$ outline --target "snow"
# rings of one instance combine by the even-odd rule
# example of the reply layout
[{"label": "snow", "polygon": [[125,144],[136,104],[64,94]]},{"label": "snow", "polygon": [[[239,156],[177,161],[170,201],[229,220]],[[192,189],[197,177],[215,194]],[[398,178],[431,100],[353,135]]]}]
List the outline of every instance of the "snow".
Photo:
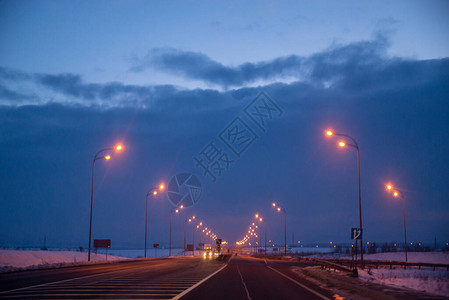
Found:
[{"label": "snow", "polygon": [[432,294],[444,296],[449,296],[449,272],[447,271],[437,270],[433,271],[431,270],[405,269],[382,269],[360,270],[359,268],[359,277],[364,280],[368,280],[373,282],[387,285],[403,287],[426,292]]},{"label": "snow", "polygon": [[[74,265],[88,263],[87,261],[88,253],[84,252],[66,251],[50,251],[28,250],[8,250],[0,249],[0,271],[8,271],[20,269],[30,269],[46,267],[56,267],[64,265]],[[99,254],[91,253],[91,263],[106,262],[106,254]],[[115,261],[127,259],[126,258],[109,255],[107,257],[107,261]]]},{"label": "snow", "polygon": [[[368,280],[373,282],[387,285],[403,287],[426,292],[432,294],[443,296],[449,296],[449,271],[440,269],[435,270],[427,269],[416,269],[412,268],[404,269],[399,267],[394,269],[379,269],[363,270],[359,269],[359,277],[364,280]],[[408,262],[414,262],[449,264],[449,253],[439,252],[410,252],[408,255]],[[396,252],[394,253],[382,253],[365,255],[363,259],[370,260],[401,261],[405,260],[404,252]]]}]

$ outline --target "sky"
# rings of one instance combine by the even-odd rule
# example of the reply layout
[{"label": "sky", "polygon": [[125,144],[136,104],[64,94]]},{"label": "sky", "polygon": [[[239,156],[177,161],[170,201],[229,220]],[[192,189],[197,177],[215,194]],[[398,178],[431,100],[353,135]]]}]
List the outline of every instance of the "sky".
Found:
[{"label": "sky", "polygon": [[[328,128],[356,139],[360,152],[361,190],[364,241],[379,242],[403,242],[403,203],[385,190],[385,184],[392,183],[404,194],[408,242],[449,243],[449,33],[449,2],[442,1],[219,1],[8,1],[0,0],[0,247],[41,246],[45,240],[48,247],[88,247],[92,166],[96,151],[121,143],[124,150],[102,152],[111,155],[111,160],[96,159],[95,170],[92,237],[111,239],[113,248],[142,248],[144,241],[146,193],[163,181],[173,193],[175,186],[168,183],[178,174],[189,174],[190,187],[182,186],[178,194],[192,193],[195,203],[172,215],[173,246],[182,246],[185,228],[188,242],[192,241],[193,227],[184,221],[194,215],[223,239],[233,243],[243,238],[258,212],[265,218],[268,239],[282,245],[284,236],[283,215],[272,208],[272,201],[282,205],[286,210],[288,243],[350,243],[350,229],[359,226],[359,218],[356,151],[353,147],[338,148],[338,137],[328,138],[324,133]],[[170,212],[174,206],[167,191],[148,200],[148,242],[168,246]]]}]

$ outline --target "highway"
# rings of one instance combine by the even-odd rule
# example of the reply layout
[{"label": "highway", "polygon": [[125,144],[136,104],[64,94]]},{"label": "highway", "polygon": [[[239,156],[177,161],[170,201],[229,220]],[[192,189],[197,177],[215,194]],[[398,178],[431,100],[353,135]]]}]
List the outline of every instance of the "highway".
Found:
[{"label": "highway", "polygon": [[225,265],[223,262],[205,259],[198,257],[181,257],[152,260],[145,260],[99,265],[94,265],[53,269],[28,271],[0,274],[0,299],[132,299],[170,299],[199,282]]},{"label": "highway", "polygon": [[224,261],[205,259],[201,257],[183,257],[140,260],[98,265],[88,265],[55,269],[24,271],[0,274],[0,299],[171,299],[180,300],[222,299],[245,300],[268,299],[377,299],[448,299],[444,297],[434,297],[414,291],[399,289],[362,281],[362,280],[313,268],[321,276],[318,280],[294,272],[295,269],[310,270],[309,266],[314,266],[309,262],[300,262],[262,259],[239,255]]}]

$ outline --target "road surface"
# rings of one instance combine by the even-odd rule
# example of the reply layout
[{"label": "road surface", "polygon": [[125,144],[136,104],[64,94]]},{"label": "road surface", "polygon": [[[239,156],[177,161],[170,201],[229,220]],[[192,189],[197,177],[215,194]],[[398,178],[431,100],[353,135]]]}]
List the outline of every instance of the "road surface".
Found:
[{"label": "road surface", "polygon": [[[195,257],[182,257],[139,260],[101,265],[93,265],[43,270],[24,271],[0,274],[0,299],[165,299],[184,300],[219,299],[246,300],[271,299],[281,300],[286,299],[404,299],[448,299],[444,297],[435,297],[409,290],[404,290],[376,284],[314,268],[306,268],[312,263],[261,259],[241,255],[233,256],[228,261],[219,261]],[[311,278],[310,269],[319,273],[319,278]],[[305,271],[298,273],[298,269]]]}]

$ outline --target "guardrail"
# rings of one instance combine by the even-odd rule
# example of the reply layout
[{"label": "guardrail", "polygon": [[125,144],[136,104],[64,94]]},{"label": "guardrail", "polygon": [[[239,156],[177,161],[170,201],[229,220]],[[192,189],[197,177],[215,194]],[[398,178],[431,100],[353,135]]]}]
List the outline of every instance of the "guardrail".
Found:
[{"label": "guardrail", "polygon": [[[390,270],[394,266],[401,267],[405,269],[408,267],[421,269],[424,268],[430,268],[434,270],[439,269],[446,269],[446,271],[449,271],[449,264],[426,263],[412,262],[389,261],[371,260],[364,260],[365,267],[372,267],[376,268],[383,267],[389,267]],[[323,260],[328,261],[336,264],[347,265],[350,267],[352,267],[356,261],[348,259],[320,259]],[[357,264],[360,265],[360,260],[357,260]]]}]

